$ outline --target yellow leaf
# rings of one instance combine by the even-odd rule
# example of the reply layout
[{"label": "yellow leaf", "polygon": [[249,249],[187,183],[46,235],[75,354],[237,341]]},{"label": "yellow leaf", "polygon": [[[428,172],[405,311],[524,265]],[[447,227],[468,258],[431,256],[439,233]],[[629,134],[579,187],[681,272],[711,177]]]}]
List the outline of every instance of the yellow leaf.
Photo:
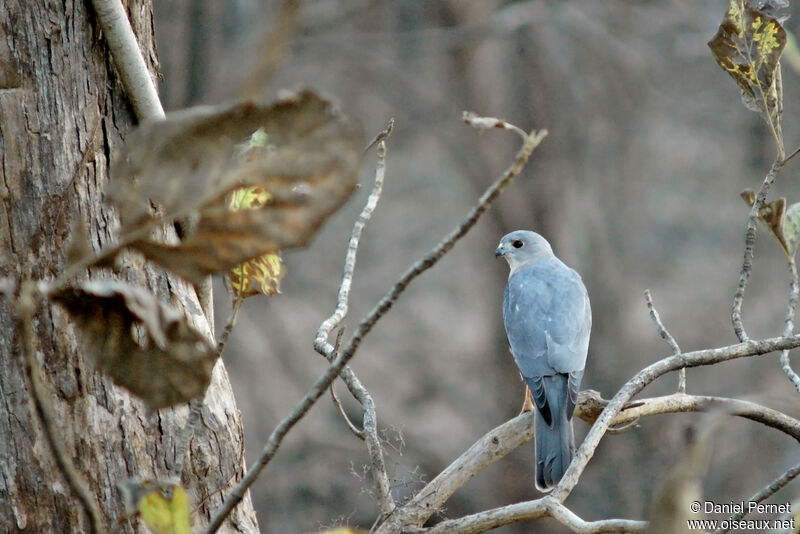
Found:
[{"label": "yellow leaf", "polygon": [[[235,296],[244,298],[259,294],[270,296],[280,292],[280,281],[285,274],[285,269],[278,250],[254,258],[232,268],[227,274]],[[270,193],[258,186],[236,189],[231,195],[229,206],[232,211],[259,209],[269,204],[272,199]],[[251,146],[260,146],[266,143],[266,138],[260,141],[258,145],[253,145],[256,134],[251,139]]]},{"label": "yellow leaf", "polygon": [[174,485],[171,489],[172,496],[166,497],[159,487],[145,494],[140,500],[137,507],[143,521],[154,534],[190,534],[190,511],[188,497],[180,486]]},{"label": "yellow leaf", "polygon": [[717,63],[734,79],[741,90],[743,102],[749,109],[760,112],[771,126],[776,136],[780,136],[780,88],[776,86],[776,80],[779,76],[779,61],[787,40],[786,32],[776,18],[770,12],[757,10],[747,0],[731,0],[725,16],[715,36],[708,44]]}]

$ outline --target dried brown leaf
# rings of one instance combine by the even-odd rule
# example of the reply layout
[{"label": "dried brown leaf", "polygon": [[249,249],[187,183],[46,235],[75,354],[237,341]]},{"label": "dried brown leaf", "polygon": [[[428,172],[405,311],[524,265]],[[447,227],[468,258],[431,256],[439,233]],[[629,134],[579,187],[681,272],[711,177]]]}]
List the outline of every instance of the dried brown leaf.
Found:
[{"label": "dried brown leaf", "polygon": [[786,33],[774,12],[779,6],[768,3],[743,0],[730,0],[728,8],[716,34],[708,44],[711,51],[718,64],[734,79],[741,90],[743,103],[747,108],[761,113],[767,121],[775,130],[777,136],[780,132],[780,116],[782,104],[780,100],[780,58],[787,41]]},{"label": "dried brown leaf", "polygon": [[53,296],[54,300],[65,307],[81,329],[84,351],[94,362],[97,369],[111,377],[114,382],[140,397],[152,408],[161,408],[189,401],[204,394],[218,355],[212,345],[189,325],[183,313],[172,307],[157,300],[154,295],[142,288],[111,280],[85,281],[78,286],[65,289]]},{"label": "dried brown leaf", "polygon": [[[150,220],[150,200],[157,204],[165,220],[188,216],[194,221],[192,232],[178,245],[169,245],[146,239],[138,239],[132,245],[149,259],[190,280],[197,281],[210,273],[226,271],[247,260],[273,251],[305,245],[328,216],[341,206],[354,190],[361,157],[362,136],[359,128],[337,111],[330,102],[308,90],[285,97],[269,107],[241,104],[223,108],[206,108],[184,112],[161,122],[144,124],[128,141],[125,160],[108,195],[119,206],[123,219],[123,235],[139,229]],[[225,198],[232,190],[253,186],[269,191],[271,202],[259,209],[231,212]],[[263,146],[248,145],[248,140],[258,132],[269,141]]]}]

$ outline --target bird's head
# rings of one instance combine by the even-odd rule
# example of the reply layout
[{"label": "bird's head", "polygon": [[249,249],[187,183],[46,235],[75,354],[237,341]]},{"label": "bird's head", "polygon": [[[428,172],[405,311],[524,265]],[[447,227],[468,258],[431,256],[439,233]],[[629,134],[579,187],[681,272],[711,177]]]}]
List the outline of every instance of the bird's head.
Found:
[{"label": "bird's head", "polygon": [[550,245],[541,235],[531,231],[519,230],[505,235],[501,240],[495,252],[495,257],[504,257],[508,263],[513,274],[521,267],[531,261],[554,254]]}]

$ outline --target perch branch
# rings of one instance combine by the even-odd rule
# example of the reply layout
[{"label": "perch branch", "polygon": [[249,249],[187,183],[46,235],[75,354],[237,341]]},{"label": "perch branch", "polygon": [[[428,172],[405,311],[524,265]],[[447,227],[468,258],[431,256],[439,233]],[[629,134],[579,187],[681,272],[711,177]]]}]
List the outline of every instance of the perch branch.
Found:
[{"label": "perch branch", "polygon": [[636,533],[643,532],[648,522],[620,519],[610,519],[588,522],[580,518],[562,504],[549,497],[544,497],[539,499],[488,510],[456,519],[444,521],[427,530],[425,534],[442,534],[446,533],[475,534],[488,530],[520,521],[545,517],[551,517],[574,532],[581,534],[622,533]]},{"label": "perch branch", "polygon": [[[791,468],[783,474],[748,499],[748,502],[761,502],[768,498],[781,489],[800,474],[800,463]],[[745,517],[748,512],[746,507],[744,510],[730,517],[728,523],[731,524]],[[712,534],[724,534],[730,531],[730,528],[719,528]]]},{"label": "perch branch", "polygon": [[744,329],[742,318],[742,308],[746,287],[752,268],[758,216],[760,210],[764,203],[777,175],[785,164],[785,160],[776,159],[773,163],[763,182],[750,211],[746,228],[744,256],[738,284],[734,296],[734,300],[731,318],[735,334],[741,342],[745,342],[749,339]]},{"label": "perch branch", "polygon": [[[649,288],[644,291],[645,300],[651,317],[661,337],[669,344],[673,351],[673,354],[680,354],[681,350],[678,344],[674,338],[664,326],[654,305]],[[683,367],[679,372],[679,376],[678,393],[685,393],[686,389],[686,371]]]},{"label": "perch branch", "polygon": [[137,118],[140,122],[149,119],[162,119],[165,115],[155,86],[124,8],[119,0],[92,0],[93,5],[127,95],[130,99]]},{"label": "perch branch", "polygon": [[749,341],[725,347],[695,351],[670,356],[654,363],[640,371],[623,385],[606,407],[587,435],[584,441],[576,452],[575,457],[558,485],[552,491],[551,496],[561,502],[569,495],[592,456],[601,439],[616,416],[629,400],[646,386],[662,375],[681,368],[709,365],[738,358],[769,353],[800,346],[800,336],[791,336],[765,339],[760,341]]},{"label": "perch branch", "polygon": [[243,478],[230,493],[227,499],[214,515],[205,532],[211,534],[217,530],[230,512],[243,498],[246,492],[275,454],[285,436],[297,422],[303,418],[308,411],[336,378],[354,355],[364,338],[374,326],[393,306],[395,302],[413,280],[436,264],[477,222],[492,202],[522,170],[534,149],[538,146],[547,134],[545,129],[525,136],[525,141],[517,154],[513,163],[502,176],[487,189],[460,224],[429,252],[407,269],[378,303],[358,325],[347,343],[327,369],[289,413],[274,429],[256,461],[252,464]]},{"label": "perch branch", "polygon": [[[422,525],[449,500],[452,495],[481,470],[505,456],[516,448],[528,442],[533,437],[532,414],[524,413],[490,431],[478,440],[413,497],[406,505],[396,511],[376,533],[386,534],[400,530],[405,527]],[[775,410],[751,402],[721,397],[695,396],[677,393],[672,395],[639,400],[625,405],[620,413],[611,420],[610,425],[626,425],[643,417],[661,414],[688,412],[701,412],[720,409],[732,415],[749,419],[779,430],[800,441],[800,421]],[[609,403],[595,390],[580,391],[574,415],[590,424],[595,422]],[[513,522],[529,519],[528,510],[514,516]]]},{"label": "perch branch", "polygon": [[[378,134],[365,150],[369,150],[377,142],[377,160],[374,184],[366,203],[354,224],[347,250],[343,273],[334,313],[320,325],[314,344],[315,350],[332,362],[337,357],[339,341],[337,337],[337,347],[330,345],[327,341],[331,331],[340,325],[348,311],[349,299],[360,240],[364,228],[371,217],[379,201],[382,191],[385,175],[386,145],[385,141],[393,129],[394,119],[390,119],[386,129]],[[361,404],[363,411],[363,430],[358,430],[344,413],[331,384],[331,391],[334,401],[349,427],[357,436],[365,441],[370,462],[370,468],[376,487],[378,502],[383,516],[390,514],[395,508],[381,444],[378,436],[377,415],[373,398],[349,366],[344,366],[341,376],[354,398]]]},{"label": "perch branch", "polygon": [[48,393],[41,379],[41,369],[36,356],[34,340],[33,319],[36,307],[35,286],[33,282],[26,281],[21,285],[19,298],[16,302],[16,311],[19,318],[18,330],[21,336],[24,355],[24,368],[27,376],[36,413],[41,423],[48,446],[59,469],[89,518],[89,531],[96,534],[105,532],[101,519],[100,509],[86,481],[77,470],[73,464],[63,438],[60,434],[56,417],[48,400]]},{"label": "perch branch", "polygon": [[[774,409],[751,402],[733,398],[689,395],[682,393],[643,399],[629,408],[624,408],[612,421],[612,425],[623,425],[637,420],[643,417],[661,414],[688,412],[704,412],[714,410],[720,410],[727,414],[748,419],[776,429],[800,441],[800,421]],[[600,397],[598,392],[590,390],[580,392],[574,415],[590,424],[595,422],[608,402]]]},{"label": "perch branch", "polygon": [[[799,289],[797,268],[794,256],[788,258],[791,279],[790,291],[785,319],[784,336],[788,336],[793,333],[794,325],[794,319],[798,296]],[[783,371],[796,388],[800,393],[800,377],[793,369],[789,357],[789,350],[785,350],[781,354],[780,361]]]}]

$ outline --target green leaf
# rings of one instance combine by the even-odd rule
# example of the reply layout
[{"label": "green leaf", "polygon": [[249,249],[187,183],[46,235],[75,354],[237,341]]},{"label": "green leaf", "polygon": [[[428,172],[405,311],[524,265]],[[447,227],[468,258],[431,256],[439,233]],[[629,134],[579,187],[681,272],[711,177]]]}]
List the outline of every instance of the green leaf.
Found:
[{"label": "green leaf", "polygon": [[100,371],[110,376],[117,385],[124,387],[144,400],[150,407],[157,409],[189,401],[204,394],[210,382],[212,371],[218,356],[216,350],[203,335],[193,329],[182,312],[157,300],[153,294],[142,288],[125,283],[110,280],[84,281],[78,286],[62,290],[53,296],[53,300],[64,306],[77,323],[82,337],[84,350]]},{"label": "green leaf", "polygon": [[741,90],[744,105],[750,109],[761,113],[765,120],[773,126],[779,134],[780,129],[781,97],[779,61],[787,40],[786,33],[779,21],[772,14],[773,8],[768,1],[761,9],[753,9],[750,2],[742,0],[731,0],[725,16],[716,34],[708,44],[713,55],[719,65],[734,79]]}]

